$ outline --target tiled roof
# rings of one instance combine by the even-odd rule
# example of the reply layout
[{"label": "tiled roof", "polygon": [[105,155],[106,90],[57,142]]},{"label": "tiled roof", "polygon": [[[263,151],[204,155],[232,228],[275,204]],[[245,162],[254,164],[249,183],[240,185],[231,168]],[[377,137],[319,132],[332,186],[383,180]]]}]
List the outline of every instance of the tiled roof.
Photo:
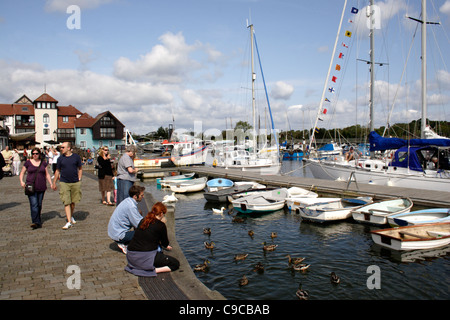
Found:
[{"label": "tiled roof", "polygon": [[97,120],[98,119],[91,117],[89,114],[85,113],[75,120],[75,127],[80,128],[89,128],[93,126]]},{"label": "tiled roof", "polygon": [[36,99],[35,102],[37,101],[40,102],[55,102],[57,103],[58,101],[46,93],[43,94]]},{"label": "tiled roof", "polygon": [[71,105],[68,106],[57,106],[58,112],[58,116],[73,116],[80,115],[83,113],[80,111],[75,107]]}]

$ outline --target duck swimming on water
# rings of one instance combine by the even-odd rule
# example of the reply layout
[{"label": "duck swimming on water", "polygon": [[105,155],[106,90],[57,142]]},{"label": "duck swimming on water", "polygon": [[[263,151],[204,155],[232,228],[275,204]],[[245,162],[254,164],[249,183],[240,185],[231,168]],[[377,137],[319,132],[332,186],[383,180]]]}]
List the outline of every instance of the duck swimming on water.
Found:
[{"label": "duck swimming on water", "polygon": [[263,248],[264,251],[273,251],[279,246],[274,244],[267,245],[265,241],[263,244],[264,245]]},{"label": "duck swimming on water", "polygon": [[238,260],[242,260],[247,259],[245,258],[249,255],[247,254],[237,254],[234,256],[234,260],[236,261]]},{"label": "duck swimming on water", "polygon": [[201,271],[205,272],[208,267],[208,263],[210,263],[209,260],[206,260],[202,263],[204,264],[198,264],[194,266],[194,271]]}]

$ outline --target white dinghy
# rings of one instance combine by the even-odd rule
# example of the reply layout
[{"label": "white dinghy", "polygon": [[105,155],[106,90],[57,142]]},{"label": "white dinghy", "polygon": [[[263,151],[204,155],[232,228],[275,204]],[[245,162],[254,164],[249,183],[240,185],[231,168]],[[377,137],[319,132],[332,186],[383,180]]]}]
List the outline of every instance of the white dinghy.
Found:
[{"label": "white dinghy", "polygon": [[446,222],[450,222],[450,208],[431,208],[427,209],[397,214],[388,217],[388,222],[392,227],[399,226],[404,226],[422,224],[429,223]]},{"label": "white dinghy", "polygon": [[388,223],[388,217],[392,215],[401,213],[410,212],[413,205],[413,202],[408,198],[398,198],[394,199],[388,200],[383,201],[375,202],[363,206],[356,209],[352,210],[352,216],[355,221],[365,223],[376,225],[384,225]]},{"label": "white dinghy", "polygon": [[371,235],[374,242],[379,245],[395,250],[405,250],[432,249],[446,246],[450,244],[450,222],[443,222],[441,223],[436,223],[424,224],[402,227],[393,228],[371,231]]}]

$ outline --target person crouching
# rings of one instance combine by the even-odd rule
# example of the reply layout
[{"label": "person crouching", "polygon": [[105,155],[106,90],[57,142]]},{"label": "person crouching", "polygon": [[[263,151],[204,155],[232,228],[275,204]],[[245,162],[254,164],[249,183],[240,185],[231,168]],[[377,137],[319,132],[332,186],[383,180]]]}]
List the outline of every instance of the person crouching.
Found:
[{"label": "person crouching", "polygon": [[124,269],[134,275],[148,277],[156,276],[157,273],[174,271],[178,269],[180,265],[179,261],[175,258],[164,254],[161,248],[168,250],[173,250],[169,244],[169,240],[167,234],[167,228],[164,222],[167,209],[161,202],[157,202],[148,213],[141,221],[135,231],[134,235],[127,248],[127,265]]}]

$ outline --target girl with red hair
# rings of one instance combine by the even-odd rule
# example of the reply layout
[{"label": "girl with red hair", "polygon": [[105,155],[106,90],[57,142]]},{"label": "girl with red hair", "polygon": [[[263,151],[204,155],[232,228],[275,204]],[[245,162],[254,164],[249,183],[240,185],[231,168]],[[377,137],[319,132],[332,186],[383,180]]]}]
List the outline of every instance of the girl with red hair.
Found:
[{"label": "girl with red hair", "polygon": [[164,254],[161,249],[172,250],[168,239],[166,226],[164,222],[167,209],[163,203],[157,202],[148,213],[140,222],[138,227],[135,231],[134,235],[127,248],[127,265],[125,270],[133,274],[140,276],[156,276],[156,273],[173,271],[179,269],[179,261],[172,257]]}]

